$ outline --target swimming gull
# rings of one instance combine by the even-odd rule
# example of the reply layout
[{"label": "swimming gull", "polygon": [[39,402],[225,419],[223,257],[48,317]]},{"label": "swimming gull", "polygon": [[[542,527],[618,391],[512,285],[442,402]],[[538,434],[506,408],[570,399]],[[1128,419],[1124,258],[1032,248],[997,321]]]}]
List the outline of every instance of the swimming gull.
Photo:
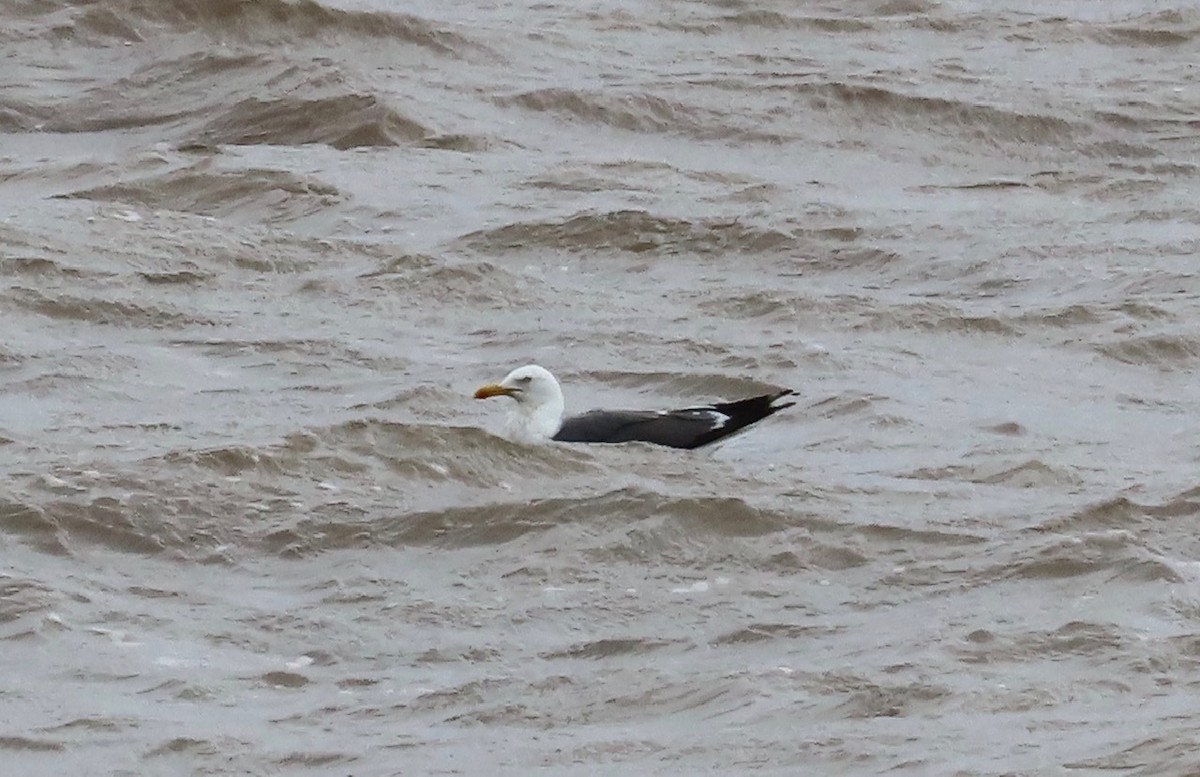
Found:
[{"label": "swimming gull", "polygon": [[677,448],[692,449],[720,440],[795,403],[774,404],[778,399],[795,394],[787,389],[735,401],[674,410],[652,411],[630,410],[597,410],[564,419],[564,399],[559,383],[549,371],[539,365],[527,365],[513,370],[500,382],[483,386],[474,393],[476,400],[505,395],[516,402],[509,416],[506,433],[511,438],[527,442],[557,441],[591,443],[615,443],[639,441]]}]

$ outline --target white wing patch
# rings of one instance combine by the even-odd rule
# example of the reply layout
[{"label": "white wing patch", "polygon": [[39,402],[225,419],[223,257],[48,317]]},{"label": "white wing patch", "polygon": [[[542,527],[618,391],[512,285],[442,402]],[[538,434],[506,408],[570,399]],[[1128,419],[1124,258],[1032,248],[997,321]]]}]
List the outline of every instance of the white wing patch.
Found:
[{"label": "white wing patch", "polygon": [[710,430],[721,428],[730,421],[731,417],[714,409],[700,408],[692,408],[672,411],[668,410],[657,411],[656,415],[660,417],[674,417],[707,422]]},{"label": "white wing patch", "polygon": [[717,429],[722,427],[730,420],[730,416],[712,409],[706,409],[698,408],[685,411],[682,414],[693,419],[707,421],[710,429]]},{"label": "white wing patch", "polygon": [[714,410],[706,412],[710,419],[714,429],[722,427],[730,420],[730,416],[727,415]]}]

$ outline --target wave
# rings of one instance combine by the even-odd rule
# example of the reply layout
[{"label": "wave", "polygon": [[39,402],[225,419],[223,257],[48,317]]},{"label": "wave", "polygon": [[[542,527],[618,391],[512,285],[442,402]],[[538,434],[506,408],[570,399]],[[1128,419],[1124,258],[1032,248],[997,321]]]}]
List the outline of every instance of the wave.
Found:
[{"label": "wave", "polygon": [[1060,660],[1070,656],[1112,655],[1125,653],[1128,640],[1121,628],[1110,624],[1081,621],[1071,621],[1053,629],[1000,634],[984,629],[973,631],[964,644],[954,648],[954,652],[966,663],[991,663],[1011,661],[1025,661],[1031,658]]},{"label": "wave", "polygon": [[1098,42],[1123,46],[1141,46],[1155,48],[1162,48],[1182,46],[1200,40],[1200,22],[1194,11],[1184,12],[1177,10],[1169,10],[1153,13],[1149,13],[1101,26],[1089,33]]},{"label": "wave", "polygon": [[835,633],[840,630],[836,627],[787,623],[765,622],[752,624],[723,634],[709,641],[710,646],[739,645],[782,639],[807,639]]},{"label": "wave", "polygon": [[32,132],[42,127],[51,114],[47,108],[28,101],[8,96],[0,96],[0,132],[12,133],[23,132]]},{"label": "wave", "polygon": [[654,95],[645,93],[617,94],[606,92],[588,92],[559,88],[550,88],[519,93],[514,95],[494,98],[496,103],[503,107],[515,106],[533,112],[552,114],[639,133],[672,132],[687,127],[697,131],[704,123],[690,108]]},{"label": "wave", "polygon": [[739,11],[722,16],[717,21],[722,27],[729,26],[761,28],[769,31],[788,30],[811,30],[830,33],[858,33],[876,29],[877,24],[870,20],[859,18],[823,16],[796,16],[776,11],[756,9]]},{"label": "wave", "polygon": [[670,646],[689,645],[687,641],[650,638],[605,638],[572,645],[564,649],[544,652],[539,657],[546,660],[563,659],[601,659],[626,655],[643,656]]},{"label": "wave", "polygon": [[1096,346],[1096,350],[1108,357],[1127,364],[1154,367],[1165,370],[1180,369],[1194,369],[1200,357],[1200,336],[1159,334],[1125,338],[1117,342],[1106,343]]},{"label": "wave", "polygon": [[65,752],[68,748],[66,743],[40,738],[7,735],[0,737],[0,750],[15,751],[22,751],[42,753]]},{"label": "wave", "polygon": [[352,521],[341,519],[334,521],[306,517],[265,533],[260,541],[273,552],[294,556],[348,548],[427,546],[449,549],[507,544],[532,535],[544,535],[566,527],[586,525],[590,531],[602,531],[605,527],[629,526],[616,541],[592,552],[604,556],[634,554],[637,558],[720,538],[758,536],[783,530],[790,525],[786,515],[751,506],[742,500],[728,497],[674,497],[628,488],[598,494],[454,507]]},{"label": "wave", "polygon": [[[229,445],[177,451],[135,460],[118,468],[59,469],[53,487],[31,478],[25,479],[46,498],[0,500],[0,530],[43,552],[65,556],[83,544],[148,555],[167,553],[196,562],[227,564],[257,538],[269,549],[295,553],[365,544],[433,544],[468,545],[514,537],[527,530],[523,504],[423,511],[404,506],[419,502],[441,504],[486,501],[526,481],[577,476],[586,494],[596,465],[589,453],[556,446],[528,446],[511,443],[475,428],[426,426],[374,420],[349,422],[295,433],[278,443]],[[558,515],[552,503],[533,510]],[[399,509],[392,520],[377,518]],[[358,484],[386,484],[375,489]],[[570,513],[570,500],[560,509]]]},{"label": "wave", "polygon": [[152,209],[164,209],[251,222],[286,222],[314,214],[333,206],[343,199],[338,189],[314,180],[283,171],[254,169],[233,171],[213,170],[206,162],[184,169],[119,183],[78,190],[58,196],[62,198],[124,203]]},{"label": "wave", "polygon": [[[710,725],[721,717],[743,711],[759,699],[759,691],[736,676],[728,675],[697,684],[683,685],[673,680],[668,681],[639,679],[632,687],[605,693],[602,701],[591,701],[572,713],[573,719],[578,719],[589,725],[610,726],[628,725],[631,715],[649,720],[680,719],[690,714],[699,715]],[[564,771],[570,766],[597,760],[597,753],[587,753],[588,748],[576,748],[563,762]],[[599,771],[612,770],[612,754],[605,754]],[[659,757],[658,746],[642,744]],[[621,750],[628,749],[627,745],[621,744]],[[589,771],[598,771],[594,765]]]},{"label": "wave", "polygon": [[1143,511],[1142,507],[1122,495],[1086,507],[1069,515],[1053,518],[1037,526],[1036,531],[1063,532],[1074,532],[1116,529],[1131,529],[1136,526]]},{"label": "wave", "polygon": [[882,125],[965,137],[974,144],[1003,142],[1055,146],[1069,145],[1087,128],[1055,116],[1017,111],[969,101],[911,94],[883,87],[841,83],[799,84],[794,87],[797,93],[806,100],[813,111],[838,116],[859,125]]},{"label": "wave", "polygon": [[1047,535],[1040,544],[1021,543],[1016,556],[1003,559],[980,574],[981,580],[1014,579],[1053,579],[1097,575],[1108,581],[1120,580],[1135,583],[1180,582],[1184,580],[1180,565],[1155,545],[1155,539],[1167,530],[1176,519],[1200,514],[1200,503],[1192,492],[1185,492],[1160,504],[1140,504],[1124,496],[1117,496],[1044,521],[1026,530],[1030,538]]},{"label": "wave", "polygon": [[188,314],[160,305],[110,299],[86,298],[68,294],[51,294],[27,288],[15,288],[8,291],[6,299],[9,303],[28,311],[53,319],[148,330],[163,329],[180,329],[195,326],[212,326],[216,321]]},{"label": "wave", "polygon": [[59,534],[57,524],[48,517],[43,509],[37,506],[10,499],[0,498],[0,530],[7,534],[23,537],[30,544],[39,550],[56,555],[66,555],[68,551],[64,538]]},{"label": "wave", "polygon": [[1051,519],[1038,525],[1034,530],[1063,533],[1104,530],[1144,530],[1146,526],[1159,519],[1170,518],[1200,514],[1200,486],[1186,491],[1161,504],[1141,504],[1122,495],[1090,505],[1066,516]]},{"label": "wave", "polygon": [[294,145],[325,143],[341,150],[364,146],[388,146],[419,139],[429,133],[426,128],[384,107],[377,98],[369,95],[347,94],[323,98],[305,99],[292,97],[272,99],[250,98],[237,103],[224,115],[209,122],[200,132],[196,143],[247,145],[257,144]]},{"label": "wave", "polygon": [[[146,463],[153,469],[176,480],[188,476],[203,482],[215,475],[245,480],[251,489],[264,489],[273,499],[282,487],[308,501],[336,503],[336,493],[321,491],[344,476],[375,482],[389,482],[401,493],[417,487],[429,493],[444,485],[450,494],[458,493],[459,500],[470,499],[475,492],[486,494],[512,481],[534,477],[563,477],[592,471],[594,464],[586,452],[560,446],[532,446],[513,443],[479,428],[412,423],[378,419],[360,419],[292,433],[278,443],[253,446],[239,445],[173,451]],[[371,505],[382,496],[365,497]],[[445,405],[445,394],[439,394],[440,405]]]},{"label": "wave", "polygon": [[860,677],[833,676],[827,674],[820,678],[820,684],[826,692],[833,690],[847,696],[846,700],[835,708],[839,715],[849,719],[868,719],[880,717],[891,717],[916,716],[935,708],[954,693],[950,686],[920,682],[879,684]]},{"label": "wave", "polygon": [[[515,308],[524,309],[538,305],[545,290],[545,283],[535,276],[512,272],[490,261],[484,260],[474,261],[434,260],[427,257],[410,255],[381,263],[379,268],[361,276],[369,287],[382,291],[397,289],[403,292],[396,297],[427,315],[438,306],[460,306],[477,311]],[[490,330],[477,330],[478,335],[490,334]]]},{"label": "wave", "polygon": [[12,124],[15,129],[70,133],[153,128],[157,139],[173,138],[182,151],[204,150],[220,145],[286,145],[325,144],[341,150],[364,147],[412,146],[455,151],[475,151],[488,148],[489,139],[459,134],[441,134],[403,113],[384,99],[370,92],[358,77],[329,61],[296,65],[274,55],[200,51],[169,60],[157,61],[109,84],[100,85],[73,100],[46,106],[13,105],[0,112],[0,120]]},{"label": "wave", "polygon": [[1005,579],[1037,580],[1080,577],[1099,574],[1109,580],[1134,578],[1146,581],[1163,580],[1180,583],[1181,578],[1169,565],[1160,560],[1146,557],[1144,548],[1128,532],[1118,531],[1084,532],[1084,533],[1053,539],[1038,550],[1024,553],[1022,558],[1011,560],[1000,576]]},{"label": "wave", "polygon": [[[1025,488],[1056,486],[1075,486],[1080,484],[1080,478],[1070,471],[1034,459],[1016,464],[1000,464],[992,463],[972,465],[957,465],[935,468],[920,468],[905,475],[914,479],[941,481],[961,481],[986,485],[1002,485]],[[1004,429],[1000,433],[1012,434],[1012,429]]]},{"label": "wave", "polygon": [[172,59],[155,61],[111,82],[93,87],[74,99],[53,104],[42,109],[45,116],[41,130],[66,133],[154,128],[160,141],[165,127],[185,125],[190,120],[199,120],[235,100],[240,90],[264,82],[278,67],[269,55],[204,51],[194,52]]},{"label": "wave", "polygon": [[1075,304],[1053,308],[1033,308],[1005,319],[1023,328],[1038,327],[1053,329],[1068,329],[1078,327],[1095,327],[1106,323],[1124,325],[1131,319],[1141,322],[1160,322],[1172,320],[1173,316],[1161,306],[1149,302],[1137,301],[1122,301],[1117,303],[1108,302],[1100,303]]},{"label": "wave", "polygon": [[460,244],[473,250],[489,253],[528,251],[551,248],[572,251],[614,250],[637,254],[653,253],[716,255],[735,253],[754,253],[785,252],[797,246],[797,239],[790,234],[775,229],[759,227],[733,220],[701,219],[696,221],[654,215],[644,210],[619,210],[595,213],[580,213],[563,220],[515,223],[496,228],[469,233],[459,238]]},{"label": "wave", "polygon": [[864,322],[856,324],[855,328],[872,330],[911,329],[933,332],[943,332],[972,335],[991,335],[1013,337],[1023,334],[1021,329],[999,316],[989,315],[975,315],[950,305],[927,302],[892,306],[881,311],[863,313]]},{"label": "wave", "polygon": [[[351,148],[411,145],[435,145],[441,143],[428,128],[388,107],[373,95],[342,94],[326,97],[303,98],[290,96],[271,99],[253,98],[244,99],[204,125],[185,147],[226,144],[235,145],[296,145],[323,143],[343,151]],[[448,147],[464,150],[480,148],[486,144],[465,138],[458,143],[450,143]]]},{"label": "wave", "polygon": [[99,544],[119,551],[152,554],[164,549],[160,528],[141,519],[145,517],[124,509],[118,501],[110,497],[97,497],[85,502],[73,502],[66,500],[54,500],[42,505],[35,506],[7,500],[0,503],[0,531],[23,538],[26,543],[41,551],[56,555],[69,555],[71,544],[77,541]]},{"label": "wave", "polygon": [[[482,45],[447,27],[411,14],[383,11],[365,11],[330,8],[312,0],[114,0],[101,5],[90,5],[44,33],[59,39],[66,36],[86,45],[103,46],[130,41],[144,41],[161,34],[202,35],[222,41],[271,44],[334,43],[347,39],[384,41],[425,50],[435,54],[455,56],[488,51]],[[47,11],[56,7],[49,3]]]},{"label": "wave", "polygon": [[743,118],[731,112],[723,113],[691,106],[646,92],[619,93],[613,90],[593,91],[562,88],[546,88],[493,98],[494,104],[506,108],[514,107],[532,113],[552,116],[560,120],[604,126],[641,134],[671,134],[684,135],[700,140],[736,140],[777,144],[788,140],[782,135],[766,132],[755,126],[742,126]]},{"label": "wave", "polygon": [[43,256],[10,256],[5,256],[5,260],[0,266],[0,276],[62,279],[67,278],[78,279],[92,274],[78,268],[72,267],[62,262],[47,258]]}]

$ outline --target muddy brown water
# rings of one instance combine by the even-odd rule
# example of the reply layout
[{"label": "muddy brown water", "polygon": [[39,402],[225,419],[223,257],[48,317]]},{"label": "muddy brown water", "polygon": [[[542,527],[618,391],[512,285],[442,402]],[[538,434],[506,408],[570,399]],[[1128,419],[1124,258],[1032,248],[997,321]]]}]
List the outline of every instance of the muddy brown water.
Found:
[{"label": "muddy brown water", "polygon": [[[8,775],[813,774],[1194,774],[1200,767],[1200,482],[1197,441],[1200,350],[1200,9],[1181,2],[705,2],[461,3],[14,0],[0,5],[0,754]],[[690,453],[638,445],[529,447],[500,439],[502,404],[471,401],[474,388],[532,360],[561,377],[570,409],[679,406],[788,385],[800,404],[722,445]]]}]

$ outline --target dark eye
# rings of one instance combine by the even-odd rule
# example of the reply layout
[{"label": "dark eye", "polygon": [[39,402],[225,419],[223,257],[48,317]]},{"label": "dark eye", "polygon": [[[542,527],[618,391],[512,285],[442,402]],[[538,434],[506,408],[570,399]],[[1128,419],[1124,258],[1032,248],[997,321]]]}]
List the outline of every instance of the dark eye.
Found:
[{"label": "dark eye", "polygon": [[524,376],[517,379],[518,384],[527,385],[532,381],[532,376]]}]

